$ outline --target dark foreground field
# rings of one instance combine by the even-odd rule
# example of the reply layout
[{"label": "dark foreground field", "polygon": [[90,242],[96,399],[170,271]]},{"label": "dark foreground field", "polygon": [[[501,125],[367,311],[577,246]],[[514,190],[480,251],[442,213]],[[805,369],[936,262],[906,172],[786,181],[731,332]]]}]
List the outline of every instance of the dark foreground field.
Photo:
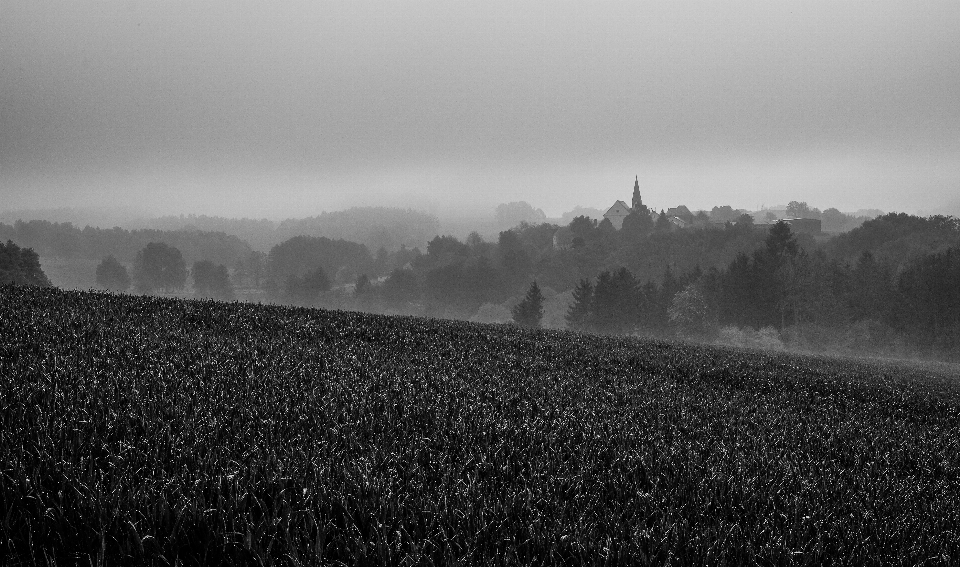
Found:
[{"label": "dark foreground field", "polygon": [[728,565],[939,565],[960,559],[960,388],[955,377],[929,370],[644,341],[352,313],[0,287],[0,562],[8,564],[349,564],[626,563]]}]

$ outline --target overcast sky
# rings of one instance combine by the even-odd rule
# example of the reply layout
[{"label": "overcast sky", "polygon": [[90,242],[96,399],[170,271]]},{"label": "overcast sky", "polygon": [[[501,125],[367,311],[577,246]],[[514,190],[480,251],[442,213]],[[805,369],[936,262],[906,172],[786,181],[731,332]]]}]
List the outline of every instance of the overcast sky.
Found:
[{"label": "overcast sky", "polygon": [[801,200],[821,208],[927,211],[960,198],[960,11],[959,1],[665,1],[661,2],[459,1],[71,0],[0,0],[0,208],[126,204],[159,212],[262,216],[304,216],[354,205],[411,206],[442,213],[459,208],[489,210],[498,203],[523,199],[555,216],[575,205],[602,207],[629,197],[637,175],[645,202],[658,209],[686,203],[692,210],[725,203],[746,209]]}]

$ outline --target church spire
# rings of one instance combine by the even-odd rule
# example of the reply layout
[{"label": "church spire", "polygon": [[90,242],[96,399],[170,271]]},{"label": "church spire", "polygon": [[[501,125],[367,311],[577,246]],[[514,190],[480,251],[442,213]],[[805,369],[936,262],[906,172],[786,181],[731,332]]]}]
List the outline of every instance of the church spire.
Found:
[{"label": "church spire", "polygon": [[638,175],[635,179],[635,183],[633,191],[632,202],[632,207],[634,211],[639,211],[643,206],[641,197],[639,189]]}]

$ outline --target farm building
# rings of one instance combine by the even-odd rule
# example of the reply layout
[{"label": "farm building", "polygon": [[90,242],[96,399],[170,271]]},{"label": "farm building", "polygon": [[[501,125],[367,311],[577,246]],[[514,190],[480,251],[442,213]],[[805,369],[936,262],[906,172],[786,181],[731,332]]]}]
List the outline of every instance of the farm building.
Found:
[{"label": "farm building", "polygon": [[782,220],[791,227],[792,232],[797,233],[814,234],[812,235],[820,234],[822,227],[822,223],[820,219],[802,218],[787,218]]}]

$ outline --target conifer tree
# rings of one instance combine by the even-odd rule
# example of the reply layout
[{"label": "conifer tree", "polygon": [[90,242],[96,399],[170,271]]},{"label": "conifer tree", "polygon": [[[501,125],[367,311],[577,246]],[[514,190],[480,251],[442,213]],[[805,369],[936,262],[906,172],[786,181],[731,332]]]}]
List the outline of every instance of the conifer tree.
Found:
[{"label": "conifer tree", "polygon": [[593,299],[593,286],[589,279],[582,279],[573,292],[573,302],[569,308],[565,318],[570,328],[574,330],[588,330],[591,326],[592,321]]},{"label": "conifer tree", "polygon": [[657,232],[669,232],[672,226],[670,221],[662,209],[655,224],[654,230]]},{"label": "conifer tree", "polygon": [[531,285],[524,299],[518,305],[513,308],[512,313],[514,322],[521,326],[531,328],[540,328],[543,312],[543,296],[539,287],[535,280]]}]

